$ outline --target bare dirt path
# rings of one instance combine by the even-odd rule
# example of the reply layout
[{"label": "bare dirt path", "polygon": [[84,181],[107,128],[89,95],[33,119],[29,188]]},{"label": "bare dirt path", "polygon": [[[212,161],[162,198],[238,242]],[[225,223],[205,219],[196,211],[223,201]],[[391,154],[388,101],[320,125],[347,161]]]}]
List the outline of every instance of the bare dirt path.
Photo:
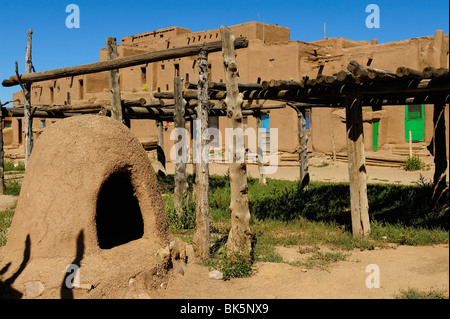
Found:
[{"label": "bare dirt path", "polygon": [[[443,245],[417,247],[401,246],[394,248],[369,251],[350,251],[346,260],[331,264],[324,269],[317,268],[307,269],[283,263],[272,263],[266,262],[256,263],[256,272],[251,278],[237,278],[226,281],[208,279],[209,268],[192,259],[191,250],[191,261],[184,268],[185,275],[178,274],[170,280],[167,289],[158,291],[152,298],[227,299],[310,299],[389,299],[398,297],[401,290],[407,290],[411,288],[424,292],[432,290],[445,292],[448,297],[449,285],[449,245]],[[366,278],[373,273],[366,271],[366,267],[372,264],[378,265],[380,273],[380,288],[374,288],[370,289],[366,287]],[[296,254],[301,258],[297,247],[284,247],[284,258],[292,258]]]},{"label": "bare dirt path", "polygon": [[[256,263],[256,272],[251,278],[237,278],[227,281],[208,279],[209,268],[196,262],[191,251],[191,260],[184,269],[185,275],[176,274],[171,280],[166,290],[159,290],[155,298],[194,298],[233,299],[237,298],[262,299],[290,298],[297,299],[324,299],[328,298],[339,299],[344,298],[359,299],[389,299],[398,297],[401,291],[411,288],[425,293],[431,290],[443,292],[448,298],[449,286],[449,245],[431,246],[398,246],[394,248],[369,251],[351,251],[345,261],[330,264],[326,269],[315,268],[309,269],[293,266],[287,263]],[[429,158],[424,161],[430,166],[428,170],[408,172],[401,168],[392,168],[367,166],[367,183],[383,183],[413,185],[423,178],[428,181],[432,181],[434,170],[433,159]],[[348,182],[348,165],[343,162],[332,162],[329,157],[317,156],[309,160],[311,181]],[[279,166],[275,175],[267,177],[288,180],[299,180],[299,168],[291,162]],[[366,279],[371,273],[366,271],[366,267],[372,264],[378,265],[380,273],[380,288],[366,288]],[[297,247],[278,247],[278,251],[287,262],[302,259]],[[228,165],[212,163],[210,167],[210,174],[226,175]],[[254,177],[259,177],[257,165],[248,165],[248,175]],[[174,167],[173,163],[167,163],[167,172],[173,175]],[[327,162],[329,166],[322,166],[322,162]],[[187,168],[192,172],[192,166]]]}]

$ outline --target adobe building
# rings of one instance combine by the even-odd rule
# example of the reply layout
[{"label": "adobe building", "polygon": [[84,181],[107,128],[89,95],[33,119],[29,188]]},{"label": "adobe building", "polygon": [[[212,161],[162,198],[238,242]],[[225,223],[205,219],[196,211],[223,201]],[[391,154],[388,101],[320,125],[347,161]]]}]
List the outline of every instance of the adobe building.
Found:
[{"label": "adobe building", "polygon": [[[305,75],[316,77],[320,69],[323,74],[332,75],[346,69],[349,62],[355,60],[370,67],[394,71],[400,66],[421,70],[429,66],[437,68],[449,66],[449,36],[438,29],[434,35],[380,44],[374,39],[370,41],[355,41],[343,38],[328,38],[308,43],[290,39],[290,30],[285,27],[255,22],[249,22],[230,27],[235,36],[245,36],[249,41],[248,47],[236,51],[240,82],[253,83],[271,79],[294,80],[298,81]],[[415,105],[405,106],[383,106],[380,122],[364,123],[365,145],[366,151],[374,151],[408,143],[411,129],[413,142],[428,144],[433,136],[433,106]],[[140,65],[120,70],[122,99],[144,98],[149,102],[152,92],[173,91],[173,76],[182,76],[185,81],[196,82],[198,74],[196,62],[197,57],[193,56]],[[92,74],[36,83],[31,86],[31,105],[48,104],[64,105],[85,103],[89,101],[109,101],[109,87],[108,72]],[[171,27],[122,38],[118,49],[118,56],[123,57],[147,52],[220,40],[219,29],[196,32],[181,27]],[[308,150],[325,153],[333,151],[344,153],[346,149],[345,109],[319,108],[307,109]],[[298,137],[297,114],[292,108],[273,109],[264,120],[265,125],[278,129],[278,148],[281,152],[296,153],[298,148]],[[23,126],[21,118],[6,118],[3,125],[6,150],[23,145]],[[131,120],[131,131],[142,141],[157,137],[156,120]],[[221,82],[225,80],[222,52],[215,52],[208,55],[210,81]],[[34,119],[33,130],[36,136],[44,129],[58,119]],[[173,123],[165,123],[165,153],[168,161],[173,142],[169,139]],[[211,117],[210,126],[218,127],[224,137],[224,130],[227,126],[227,119]],[[256,128],[256,121],[252,116],[244,119],[246,126]],[[102,48],[99,55],[100,62],[106,60],[106,49]],[[21,101],[15,105],[23,104],[23,94],[19,92],[12,97]],[[371,118],[371,107],[363,109],[365,118]],[[446,108],[446,125],[448,134],[448,108]]]}]

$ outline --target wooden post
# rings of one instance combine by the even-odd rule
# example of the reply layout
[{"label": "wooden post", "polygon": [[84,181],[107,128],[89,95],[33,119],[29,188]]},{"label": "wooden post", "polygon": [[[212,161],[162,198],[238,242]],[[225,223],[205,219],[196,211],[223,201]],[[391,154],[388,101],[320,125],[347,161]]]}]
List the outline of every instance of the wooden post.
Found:
[{"label": "wooden post", "polygon": [[[29,160],[33,146],[33,134],[32,127],[33,121],[31,113],[31,94],[30,92],[31,88],[31,84],[23,84],[24,104],[24,126],[25,148],[25,167]],[[26,51],[26,67],[25,74],[30,74],[32,69],[32,37],[33,31],[30,29],[28,32],[28,39]]]},{"label": "wooden post", "polygon": [[162,174],[164,177],[166,174],[166,167],[165,163],[166,161],[164,151],[164,133],[163,135],[164,130],[163,121],[157,118],[156,122],[158,134],[158,142],[156,152],[157,152],[158,170],[157,174]]},{"label": "wooden post", "polygon": [[433,178],[434,188],[433,195],[433,199],[438,200],[442,197],[443,193],[448,190],[446,183],[447,178],[446,174],[447,166],[447,160],[446,149],[447,145],[446,138],[445,110],[445,103],[438,103],[434,105],[433,120],[434,126],[433,149],[434,160],[435,166],[435,170]]},{"label": "wooden post", "polygon": [[307,147],[308,139],[306,132],[306,126],[305,107],[301,106],[297,110],[298,120],[299,142],[299,156],[300,176],[299,181],[300,185],[300,189],[304,190],[308,189],[309,179],[310,179],[308,169],[308,151]]},{"label": "wooden post", "polygon": [[[111,110],[111,117],[123,123],[124,123],[123,116],[122,106],[121,101],[120,80],[119,69],[114,69],[109,71],[109,82],[110,94],[111,106],[110,104]],[[108,37],[106,40],[107,58],[108,60],[112,60],[117,59],[117,51],[116,38],[112,37]]]},{"label": "wooden post", "polygon": [[257,132],[257,157],[258,161],[259,181],[260,183],[266,185],[266,179],[263,173],[262,174],[264,165],[263,160],[263,152],[261,146],[262,145],[259,145],[260,138],[259,134],[261,134],[262,126],[261,115],[262,115],[260,110],[256,110],[254,113],[254,116],[256,120]]},{"label": "wooden post", "polygon": [[411,159],[413,155],[412,148],[412,133],[410,129],[409,134],[409,155]]},{"label": "wooden post", "polygon": [[[187,170],[186,154],[182,154],[186,148],[180,146],[175,165],[175,174],[174,205],[177,213],[180,217],[184,209],[188,207],[189,199],[188,193]],[[175,100],[174,121],[175,131],[181,131],[184,135],[185,125],[185,108],[186,102],[183,98],[183,94],[182,90],[183,86],[183,79],[177,75],[174,79],[174,94]],[[180,136],[179,137],[177,132],[177,143],[187,142]]]},{"label": "wooden post", "polygon": [[369,207],[368,204],[366,178],[365,153],[364,146],[363,133],[362,110],[360,98],[352,96],[346,96],[346,118],[347,140],[348,163],[350,186],[351,208],[352,232],[354,237],[363,236],[368,236],[370,232],[370,224],[368,211]]},{"label": "wooden post", "polygon": [[0,99],[0,194],[4,194],[5,189],[4,176],[4,152],[3,133],[3,123],[2,104]]},{"label": "wooden post", "polygon": [[193,246],[196,256],[203,258],[209,258],[210,240],[210,224],[209,189],[209,154],[203,154],[206,146],[207,142],[203,135],[208,127],[208,111],[209,107],[208,88],[209,75],[208,68],[208,55],[206,51],[201,51],[198,56],[198,62],[197,60],[199,74],[198,79],[198,93],[197,118],[200,123],[199,136],[197,136],[198,150],[198,158],[200,163],[195,164],[196,168],[196,231],[193,240]]},{"label": "wooden post", "polygon": [[[251,252],[251,243],[252,235],[250,231],[250,214],[248,204],[248,197],[247,172],[245,162],[240,163],[236,162],[236,147],[233,147],[232,161],[230,164],[229,174],[230,182],[230,196],[231,228],[227,243],[227,247],[229,256],[239,255],[249,257]],[[243,97],[238,88],[239,74],[236,62],[234,43],[234,36],[230,28],[221,26],[220,30],[223,44],[223,54],[227,92],[225,102],[227,106],[228,127],[234,130],[239,129],[243,131],[242,111]],[[236,145],[243,145],[244,136],[236,134]]]}]

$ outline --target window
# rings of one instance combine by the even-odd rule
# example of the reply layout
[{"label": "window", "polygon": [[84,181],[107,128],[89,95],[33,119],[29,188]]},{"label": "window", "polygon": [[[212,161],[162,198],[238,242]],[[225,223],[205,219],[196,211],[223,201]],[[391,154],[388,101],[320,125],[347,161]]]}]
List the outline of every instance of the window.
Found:
[{"label": "window", "polygon": [[179,64],[174,64],[174,76],[180,76],[180,69]]},{"label": "window", "polygon": [[147,72],[146,67],[141,67],[141,84],[144,85],[147,83]]},{"label": "window", "polygon": [[46,120],[44,119],[45,120],[41,120],[41,128],[46,128]]},{"label": "window", "polygon": [[306,129],[306,130],[310,130],[310,110],[306,110],[305,113]]},{"label": "window", "polygon": [[12,126],[12,122],[7,120],[4,120],[3,123],[3,127],[6,128],[11,128]]},{"label": "window", "polygon": [[50,87],[50,104],[53,104],[54,102],[54,91],[53,87]]},{"label": "window", "polygon": [[189,73],[186,73],[185,79],[188,83],[189,81]]},{"label": "window", "polygon": [[83,80],[79,80],[79,99],[82,100],[84,99],[84,84]]},{"label": "window", "polygon": [[408,105],[408,112],[407,117],[408,115],[408,120],[411,120],[422,119],[422,105],[418,104],[419,105]]}]

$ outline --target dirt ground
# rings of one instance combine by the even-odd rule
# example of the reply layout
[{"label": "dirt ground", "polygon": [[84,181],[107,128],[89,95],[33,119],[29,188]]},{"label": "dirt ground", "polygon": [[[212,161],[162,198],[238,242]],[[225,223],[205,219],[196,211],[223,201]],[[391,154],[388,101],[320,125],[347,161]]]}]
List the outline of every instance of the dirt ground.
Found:
[{"label": "dirt ground", "polygon": [[[444,245],[417,247],[403,246],[371,251],[356,251],[347,252],[348,256],[346,260],[331,264],[325,268],[316,268],[308,269],[283,263],[257,262],[255,274],[249,278],[235,278],[228,281],[208,279],[209,269],[192,259],[184,268],[184,275],[177,274],[169,282],[166,289],[160,289],[151,298],[196,299],[237,299],[389,299],[396,298],[402,290],[413,288],[424,293],[432,290],[444,292],[448,297],[449,285],[449,245]],[[298,247],[278,247],[278,251],[286,261],[299,260],[307,257],[298,252]],[[366,267],[373,264],[379,267],[380,288],[367,288],[366,283],[367,277],[372,274],[372,270],[366,271]]]},{"label": "dirt ground", "polygon": [[[387,299],[396,298],[402,290],[413,288],[419,291],[426,292],[433,290],[443,292],[448,298],[449,286],[449,244],[430,246],[394,246],[390,248],[367,251],[356,250],[348,252],[346,260],[333,263],[323,268],[308,269],[284,263],[259,262],[255,264],[255,274],[249,278],[235,278],[228,281],[208,279],[209,269],[195,259],[191,246],[187,245],[188,262],[183,268],[184,274],[174,273],[167,285],[160,289],[150,292],[149,297],[156,299],[162,298],[181,299],[209,299],[236,299],[278,299]],[[433,165],[430,170],[408,172],[400,168],[390,168],[367,166],[368,183],[394,183],[410,185],[418,181],[421,175],[427,180],[431,180],[433,175]],[[328,158],[319,156],[311,158],[309,171],[312,181],[348,182],[347,163],[333,162]],[[267,177],[289,180],[297,180],[299,175],[298,167],[288,162],[278,168],[276,175]],[[300,254],[298,246],[283,247],[279,246],[278,252],[286,262],[294,262],[306,258],[309,254]],[[379,270],[380,288],[366,288],[366,278],[373,273],[365,269],[370,265],[377,265]],[[228,165],[210,164],[210,174],[225,175]],[[15,196],[0,196],[0,209],[5,209],[14,202]],[[257,165],[248,165],[248,174],[253,177],[258,177]],[[173,173],[175,166],[171,163],[167,163],[167,173]],[[317,167],[324,161],[328,162],[329,166]],[[187,167],[192,173],[192,167]],[[432,163],[429,158],[426,162]]]}]

